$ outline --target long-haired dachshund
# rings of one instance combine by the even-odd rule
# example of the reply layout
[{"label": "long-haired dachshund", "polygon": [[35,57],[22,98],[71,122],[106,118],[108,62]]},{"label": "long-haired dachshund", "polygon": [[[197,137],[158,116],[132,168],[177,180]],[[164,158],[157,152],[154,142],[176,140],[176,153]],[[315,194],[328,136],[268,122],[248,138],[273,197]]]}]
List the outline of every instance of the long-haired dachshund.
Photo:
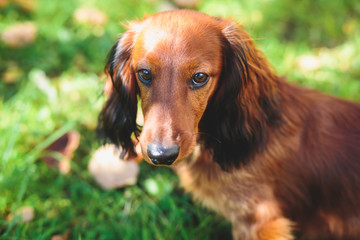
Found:
[{"label": "long-haired dachshund", "polygon": [[[213,17],[193,11],[179,10],[160,13],[130,24],[127,30],[112,48],[106,70],[112,81],[113,87],[99,117],[99,130],[103,137],[122,147],[127,156],[136,157],[136,145],[140,146],[142,156],[148,163],[160,166],[173,166],[180,178],[182,186],[196,199],[225,217],[233,224],[233,239],[249,239],[276,240],[301,238],[312,239],[360,239],[360,105],[287,83],[275,73],[261,51],[256,48],[250,36],[234,22]],[[141,102],[145,122],[141,129],[136,122],[138,95]]]}]

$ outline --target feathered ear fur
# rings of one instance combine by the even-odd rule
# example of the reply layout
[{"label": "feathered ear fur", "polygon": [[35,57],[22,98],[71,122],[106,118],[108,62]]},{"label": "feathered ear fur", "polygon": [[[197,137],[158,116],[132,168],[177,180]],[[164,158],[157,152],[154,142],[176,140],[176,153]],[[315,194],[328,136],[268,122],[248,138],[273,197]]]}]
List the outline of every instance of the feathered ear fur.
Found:
[{"label": "feathered ear fur", "polygon": [[105,71],[111,79],[113,87],[103,108],[100,113],[98,121],[98,133],[101,138],[121,146],[125,152],[134,153],[134,144],[131,137],[134,133],[137,138],[140,131],[139,127],[136,123],[137,107],[137,88],[134,71],[131,65],[131,57],[134,39],[134,33],[129,30],[122,35],[122,36],[112,48],[109,54],[108,61],[105,68]]},{"label": "feathered ear fur", "polygon": [[278,78],[270,68],[268,62],[260,51],[256,49],[249,35],[236,25],[231,23],[223,31],[223,64],[222,73],[220,77],[217,90],[209,103],[207,108],[200,122],[199,131],[204,133],[201,139],[207,148],[211,149],[213,154],[214,160],[219,163],[222,168],[227,170],[233,167],[237,167],[248,162],[253,153],[260,151],[265,147],[268,134],[268,128],[272,125],[276,124],[280,119],[279,102],[277,94],[277,86]]}]

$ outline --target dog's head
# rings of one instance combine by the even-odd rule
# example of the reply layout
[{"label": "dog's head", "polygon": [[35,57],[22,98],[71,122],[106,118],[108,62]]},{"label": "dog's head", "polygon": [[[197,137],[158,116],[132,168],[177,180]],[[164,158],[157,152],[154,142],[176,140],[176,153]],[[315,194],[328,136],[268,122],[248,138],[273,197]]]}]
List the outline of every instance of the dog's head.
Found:
[{"label": "dog's head", "polygon": [[[156,14],[141,21],[133,22],[111,50],[106,69],[113,82],[113,89],[99,117],[99,130],[107,138],[113,142],[122,146],[124,150],[134,153],[134,145],[131,139],[132,135],[138,136],[144,159],[155,165],[170,165],[190,155],[199,140],[213,152],[214,159],[225,167],[233,164],[227,156],[236,155],[234,151],[242,147],[245,155],[251,151],[250,142],[256,141],[264,135],[259,129],[263,127],[262,105],[273,106],[272,100],[267,99],[266,95],[261,96],[265,90],[271,91],[271,87],[252,81],[252,77],[261,78],[264,70],[259,70],[262,59],[258,59],[258,53],[254,50],[249,36],[232,22],[216,18],[197,12],[181,10]],[[144,116],[144,124],[141,131],[136,123],[137,105],[139,95]],[[245,87],[249,89],[248,93],[244,91]]]}]

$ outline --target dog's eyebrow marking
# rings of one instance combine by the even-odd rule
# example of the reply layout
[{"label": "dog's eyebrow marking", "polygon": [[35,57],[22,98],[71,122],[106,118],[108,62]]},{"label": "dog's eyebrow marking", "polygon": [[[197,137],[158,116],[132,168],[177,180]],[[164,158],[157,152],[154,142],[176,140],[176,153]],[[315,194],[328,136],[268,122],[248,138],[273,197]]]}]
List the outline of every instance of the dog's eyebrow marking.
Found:
[{"label": "dog's eyebrow marking", "polygon": [[142,44],[147,53],[149,53],[155,51],[156,49],[160,49],[160,44],[162,50],[172,50],[174,47],[179,46],[183,47],[185,39],[181,38],[181,39],[177,38],[180,36],[177,33],[161,26],[148,26],[146,25],[141,28],[140,32],[138,32],[137,40],[136,41],[142,42]]},{"label": "dog's eyebrow marking", "polygon": [[156,31],[148,31],[145,36],[147,37],[143,38],[143,45],[147,52],[153,52],[157,47],[160,43],[164,43],[166,40],[167,34],[159,29],[154,30]]}]

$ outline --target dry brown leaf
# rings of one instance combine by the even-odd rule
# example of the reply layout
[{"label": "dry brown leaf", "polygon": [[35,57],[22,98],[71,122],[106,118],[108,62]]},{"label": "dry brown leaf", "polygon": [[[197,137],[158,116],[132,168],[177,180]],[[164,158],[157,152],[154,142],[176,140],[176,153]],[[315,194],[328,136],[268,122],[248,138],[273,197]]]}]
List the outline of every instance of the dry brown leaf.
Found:
[{"label": "dry brown leaf", "polygon": [[86,24],[90,25],[95,26],[105,25],[107,21],[107,17],[104,13],[99,10],[95,8],[89,7],[83,7],[76,9],[76,10],[74,14],[74,20],[78,23]]},{"label": "dry brown leaf", "polygon": [[8,84],[12,84],[18,82],[20,79],[23,73],[21,69],[15,64],[9,64],[9,65],[5,71],[2,75],[2,81]]},{"label": "dry brown leaf", "polygon": [[36,1],[34,0],[12,0],[17,4],[24,10],[30,12],[34,11],[36,7]]},{"label": "dry brown leaf", "polygon": [[68,231],[63,234],[61,236],[60,234],[52,236],[51,239],[52,240],[67,240],[69,237],[70,232]]},{"label": "dry brown leaf", "polygon": [[[80,135],[78,132],[74,131],[70,131],[62,136],[45,149],[48,153],[41,159],[49,166],[58,168],[60,172],[65,174],[69,172],[71,168],[70,165],[70,160],[72,159],[74,151],[76,150],[79,145],[80,141]],[[59,155],[63,157],[60,160],[55,157],[53,153],[61,154]]]},{"label": "dry brown leaf", "polygon": [[107,144],[96,151],[93,156],[89,163],[88,167],[90,172],[95,179],[98,184],[105,189],[110,189],[123,187],[127,185],[132,185],[136,183],[139,170],[139,166],[135,159],[124,160],[119,158],[120,154],[120,150],[116,146],[111,144]]},{"label": "dry brown leaf", "polygon": [[10,213],[6,218],[7,221],[12,221],[14,218],[15,217],[19,216],[22,222],[26,223],[32,221],[35,216],[35,212],[33,207],[29,206],[24,206],[17,210],[16,210],[14,214],[12,214]]},{"label": "dry brown leaf", "polygon": [[193,9],[197,7],[200,1],[201,0],[174,0],[174,2],[178,7],[183,8],[191,8]]},{"label": "dry brown leaf", "polygon": [[4,8],[5,7],[9,4],[9,0],[0,0],[0,8]]},{"label": "dry brown leaf", "polygon": [[10,47],[14,47],[14,48],[26,46],[34,42],[36,38],[37,34],[37,28],[35,24],[31,22],[28,22],[24,23],[18,23],[10,26],[4,29],[3,33],[1,34],[1,38],[4,43]]}]

